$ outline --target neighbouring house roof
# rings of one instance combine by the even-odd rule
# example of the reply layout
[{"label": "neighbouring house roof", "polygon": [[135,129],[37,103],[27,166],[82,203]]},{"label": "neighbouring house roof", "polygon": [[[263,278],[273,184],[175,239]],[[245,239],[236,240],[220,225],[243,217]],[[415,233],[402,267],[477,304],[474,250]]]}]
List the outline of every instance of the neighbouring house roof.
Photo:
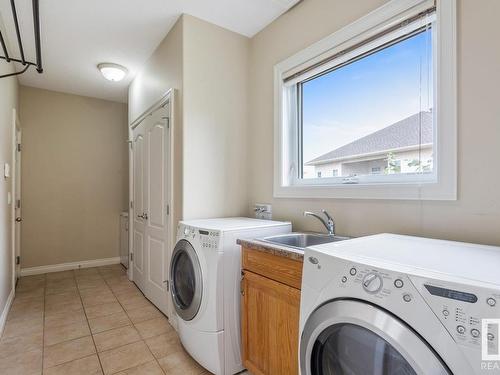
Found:
[{"label": "neighbouring house roof", "polygon": [[373,154],[378,152],[387,151],[408,147],[417,146],[420,144],[429,144],[433,142],[432,112],[422,111],[359,139],[338,148],[320,156],[306,163],[306,165],[316,165],[339,159],[345,159],[349,157],[360,156],[367,154]]}]

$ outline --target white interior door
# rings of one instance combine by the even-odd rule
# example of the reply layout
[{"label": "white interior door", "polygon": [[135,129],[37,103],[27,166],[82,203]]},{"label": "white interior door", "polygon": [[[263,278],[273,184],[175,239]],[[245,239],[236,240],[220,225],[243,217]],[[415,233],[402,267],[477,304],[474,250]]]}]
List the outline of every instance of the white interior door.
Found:
[{"label": "white interior door", "polygon": [[133,183],[134,187],[133,196],[132,218],[133,223],[132,244],[133,260],[132,258],[133,270],[133,280],[141,290],[145,293],[144,283],[145,275],[144,247],[146,235],[144,199],[145,171],[145,147],[144,124],[141,124],[133,130]]},{"label": "white interior door", "polygon": [[21,149],[22,151],[21,142],[21,129],[16,125],[15,132],[16,141],[15,158],[15,177],[14,200],[14,210],[15,224],[14,233],[15,271],[15,278],[16,282],[20,275],[21,237],[22,214],[21,201]]},{"label": "white interior door", "polygon": [[145,284],[146,296],[163,312],[167,315],[168,311],[168,293],[167,288],[168,276],[167,272],[168,242],[168,199],[169,173],[168,169],[170,153],[169,146],[169,138],[168,119],[169,109],[168,104],[156,111],[148,118],[144,122],[145,127],[144,131],[146,138],[146,159],[147,168],[145,190],[146,233],[145,250],[146,273]]},{"label": "white interior door", "polygon": [[168,278],[168,269],[170,257],[169,240],[169,210],[168,205],[170,194],[170,173],[169,169],[170,161],[170,147],[169,128],[170,106],[168,102],[163,106],[144,119],[133,131],[133,200],[132,257],[133,280],[149,300],[157,306],[167,316],[169,309]]}]

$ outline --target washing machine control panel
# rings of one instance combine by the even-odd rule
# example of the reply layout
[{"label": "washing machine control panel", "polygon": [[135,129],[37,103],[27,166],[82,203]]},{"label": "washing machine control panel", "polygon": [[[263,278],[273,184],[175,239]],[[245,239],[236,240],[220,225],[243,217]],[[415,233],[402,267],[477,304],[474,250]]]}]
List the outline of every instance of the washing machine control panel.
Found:
[{"label": "washing machine control panel", "polygon": [[359,264],[349,264],[339,278],[339,287],[352,288],[363,292],[366,298],[375,302],[387,299],[398,299],[405,304],[411,304],[414,300],[416,295],[420,295],[430,307],[446,329],[458,344],[479,349],[484,335],[490,352],[497,353],[499,348],[500,324],[488,324],[484,333],[483,319],[500,319],[500,291],[496,290],[466,286],[450,282],[445,282],[402,274],[395,272]]},{"label": "washing machine control panel", "polygon": [[[498,353],[500,327],[500,307],[498,303],[500,299],[500,291],[486,288],[476,288],[455,283],[412,277],[414,282],[422,296],[458,344],[470,347],[480,348],[483,340],[487,343],[489,352]],[[498,323],[488,323],[486,319],[496,319]]]},{"label": "washing machine control panel", "polygon": [[411,289],[407,288],[405,275],[401,275],[388,271],[362,265],[355,264],[351,264],[341,278],[340,283],[340,287],[355,287],[359,288],[376,300],[387,298],[395,294],[405,302],[410,302],[412,299]]}]

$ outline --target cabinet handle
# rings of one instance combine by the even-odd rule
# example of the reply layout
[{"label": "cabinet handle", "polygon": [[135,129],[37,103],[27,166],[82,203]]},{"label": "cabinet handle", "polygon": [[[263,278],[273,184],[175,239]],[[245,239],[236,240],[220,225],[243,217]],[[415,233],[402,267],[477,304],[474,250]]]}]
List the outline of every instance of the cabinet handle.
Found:
[{"label": "cabinet handle", "polygon": [[245,295],[244,286],[244,272],[242,271],[241,273],[242,277],[241,275],[240,288],[240,292],[241,296],[244,296]]}]

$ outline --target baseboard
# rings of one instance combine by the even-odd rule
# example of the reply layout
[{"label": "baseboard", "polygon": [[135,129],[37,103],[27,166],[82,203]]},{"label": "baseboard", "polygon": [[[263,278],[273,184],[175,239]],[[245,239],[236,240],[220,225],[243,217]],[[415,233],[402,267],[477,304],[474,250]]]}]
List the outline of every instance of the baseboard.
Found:
[{"label": "baseboard", "polygon": [[56,272],[77,269],[94,267],[115,264],[120,264],[120,257],[114,257],[112,258],[107,258],[91,260],[75,262],[65,263],[50,265],[40,266],[36,267],[22,268],[20,272],[20,276],[25,276]]},{"label": "baseboard", "polygon": [[2,336],[5,326],[7,319],[8,314],[10,310],[15,294],[15,290],[13,287],[10,292],[3,310],[1,315],[0,316],[0,337]]}]

